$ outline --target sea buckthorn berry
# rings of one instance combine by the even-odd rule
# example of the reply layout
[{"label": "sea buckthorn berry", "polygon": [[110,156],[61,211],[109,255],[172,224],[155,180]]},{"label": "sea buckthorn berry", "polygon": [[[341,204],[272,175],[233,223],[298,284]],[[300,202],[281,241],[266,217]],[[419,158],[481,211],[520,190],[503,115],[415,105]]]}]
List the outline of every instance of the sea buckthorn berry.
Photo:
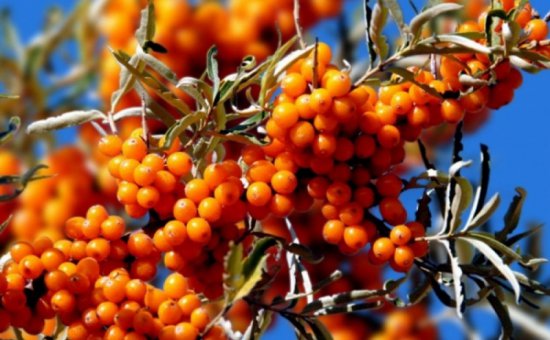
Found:
[{"label": "sea buckthorn berry", "polygon": [[48,272],[44,277],[45,284],[48,289],[53,292],[56,292],[67,287],[68,280],[68,276],[63,271],[57,270],[53,270],[55,271]]},{"label": "sea buckthorn berry", "polygon": [[118,169],[119,177],[123,180],[131,182],[135,181],[134,180],[134,174],[135,170],[140,164],[140,162],[134,159],[129,158],[121,161],[120,165]]},{"label": "sea buckthorn berry", "polygon": [[238,183],[235,181],[228,181],[221,184],[214,190],[214,196],[217,201],[222,205],[222,207],[234,205],[239,199],[241,194],[242,184],[237,178]]},{"label": "sea buckthorn berry", "polygon": [[[323,42],[319,42],[316,46],[317,50],[317,58],[318,62],[327,65],[331,62],[332,58],[332,54],[331,49],[329,45]],[[313,50],[310,54],[310,58],[311,56],[312,58],[315,53]]]},{"label": "sea buckthorn berry", "polygon": [[410,96],[408,92],[402,91],[400,91],[395,93],[392,97],[391,101],[391,105],[396,115],[403,115],[408,113],[408,112],[412,110],[413,106],[413,101]]},{"label": "sea buckthorn berry", "polygon": [[401,178],[396,175],[392,173],[388,173],[378,178],[376,182],[376,188],[379,194],[383,196],[397,197],[401,192],[403,185]]},{"label": "sea buckthorn berry", "polygon": [[380,119],[376,113],[371,111],[368,111],[363,113],[359,119],[359,127],[362,132],[370,134],[374,134],[378,132],[378,131],[382,126]]},{"label": "sea buckthorn berry", "polygon": [[379,260],[384,262],[389,260],[393,256],[395,251],[395,247],[393,243],[390,239],[385,237],[381,237],[376,240],[373,244],[372,248],[374,256]]},{"label": "sea buckthorn berry", "polygon": [[184,223],[177,220],[173,220],[168,222],[165,226],[163,230],[164,230],[164,234],[167,242],[173,247],[177,246],[183,243],[187,238],[187,232],[186,227]]},{"label": "sea buckthorn berry", "polygon": [[346,183],[340,182],[335,182],[328,186],[326,193],[326,197],[329,203],[340,206],[350,201],[352,193],[351,188]]},{"label": "sea buckthorn berry", "polygon": [[328,90],[322,88],[318,88],[313,90],[310,96],[310,105],[314,112],[320,115],[324,114],[328,112],[332,106],[332,96]]},{"label": "sea buckthorn berry", "polygon": [[306,91],[307,85],[306,81],[302,75],[298,73],[290,73],[285,76],[282,80],[281,84],[281,88],[284,93],[292,97],[297,97],[301,95]]},{"label": "sea buckthorn berry", "polygon": [[397,116],[392,107],[388,105],[382,104],[378,102],[375,108],[375,112],[378,119],[381,125],[381,126],[386,125],[392,125],[396,124],[397,120]]},{"label": "sea buckthorn berry", "polygon": [[415,256],[413,251],[410,247],[406,246],[398,246],[395,250],[394,256],[393,258],[396,264],[401,267],[406,268],[410,267],[413,264]]},{"label": "sea buckthorn berry", "polygon": [[37,256],[33,255],[28,255],[22,258],[19,264],[19,271],[22,276],[26,279],[34,279],[40,276],[44,270],[44,266],[41,260]]},{"label": "sea buckthorn berry", "polygon": [[315,117],[316,113],[313,109],[310,104],[311,99],[309,94],[303,94],[296,99],[294,103],[301,119],[308,120],[312,119]]},{"label": "sea buckthorn berry", "polygon": [[124,208],[125,208],[125,211],[128,215],[129,216],[133,218],[140,218],[144,217],[147,213],[148,209],[143,207],[140,205],[136,203],[132,204],[126,204]]},{"label": "sea buckthorn berry", "polygon": [[364,213],[363,208],[359,203],[353,202],[349,202],[339,207],[339,219],[347,225],[354,225],[358,224],[362,221]]},{"label": "sea buckthorn berry", "polygon": [[195,294],[191,293],[192,294],[187,294],[182,297],[178,300],[178,304],[182,311],[184,316],[186,317],[190,317],[192,313],[195,309],[200,308],[202,303],[201,302],[199,297]]},{"label": "sea buckthorn berry", "polygon": [[76,272],[86,276],[92,282],[96,280],[100,275],[100,271],[101,269],[98,261],[93,258],[89,257],[85,257],[78,262],[76,266]]},{"label": "sea buckthorn berry", "polygon": [[82,294],[88,291],[91,285],[90,281],[87,276],[84,275],[79,273],[75,273],[70,276],[68,281],[67,290],[73,294]]},{"label": "sea buckthorn berry", "polygon": [[133,137],[126,140],[122,145],[122,153],[124,157],[134,159],[140,161],[146,156],[147,152],[147,146],[143,139]]},{"label": "sea buckthorn berry", "polygon": [[352,249],[357,250],[363,248],[368,242],[368,234],[362,226],[358,225],[352,225],[354,226],[349,226],[345,228],[343,235],[344,242],[346,246],[350,247]]},{"label": "sea buckthorn berry", "polygon": [[399,130],[396,126],[392,125],[385,125],[377,132],[377,139],[379,143],[382,147],[390,149],[398,145],[401,141],[401,135]]},{"label": "sea buckthorn berry", "polygon": [[45,270],[49,272],[57,269],[60,264],[64,262],[66,258],[64,254],[59,250],[54,248],[50,248],[42,253],[40,259],[43,265]]},{"label": "sea buckthorn berry", "polygon": [[109,216],[101,225],[101,234],[105,239],[113,241],[119,239],[123,236],[125,229],[125,224],[124,219],[118,216]]},{"label": "sea buckthorn berry", "polygon": [[164,159],[160,156],[154,153],[149,153],[151,154],[148,154],[142,159],[141,164],[142,164],[151,168],[154,172],[158,172],[164,168]]},{"label": "sea buckthorn berry", "polygon": [[105,239],[101,238],[97,238],[92,240],[87,244],[86,249],[86,255],[95,259],[98,261],[102,261],[106,259],[109,255],[110,251],[110,246],[109,242]]},{"label": "sea buckthorn berry", "polygon": [[174,325],[178,323],[182,318],[183,314],[180,308],[176,302],[172,300],[167,300],[162,302],[158,310],[158,317],[161,322],[165,325]]},{"label": "sea buckthorn berry", "polygon": [[333,97],[340,97],[346,95],[351,89],[352,84],[350,76],[344,72],[338,72],[331,75],[326,81],[325,87],[329,93]]},{"label": "sea buckthorn berry", "polygon": [[333,244],[337,244],[342,240],[345,228],[344,223],[339,220],[335,219],[331,219],[326,222],[323,227],[323,231],[322,232],[324,240],[328,243]]},{"label": "sea buckthorn berry", "polygon": [[324,177],[322,176],[318,176],[313,178],[309,181],[307,186],[307,190],[310,196],[316,199],[324,199],[326,194],[326,192],[330,184],[328,180]]},{"label": "sea buckthorn berry", "polygon": [[293,103],[283,103],[278,105],[273,109],[272,118],[278,126],[284,129],[288,129],[295,125],[299,119],[299,114],[296,107]]},{"label": "sea buckthorn berry", "polygon": [[525,27],[525,31],[527,32],[527,37],[528,39],[537,41],[544,40],[548,35],[548,27],[546,21],[545,21],[541,19],[532,19],[527,23]]},{"label": "sea buckthorn berry", "polygon": [[250,165],[249,166],[256,161],[265,159],[265,153],[261,147],[262,146],[254,145],[247,145],[243,148],[241,157],[245,163],[245,164]]},{"label": "sea buckthorn berry", "polygon": [[273,195],[269,204],[270,209],[273,215],[277,217],[287,217],[294,209],[294,201],[291,195],[279,194],[278,193]]},{"label": "sea buckthorn berry", "polygon": [[379,88],[379,91],[378,96],[381,102],[382,103],[386,105],[391,105],[391,100],[394,94],[402,90],[403,88],[399,85],[391,85],[387,86],[383,86]]},{"label": "sea buckthorn berry", "polygon": [[158,202],[160,199],[160,194],[159,192],[155,187],[151,186],[147,186],[139,189],[137,195],[137,200],[138,204],[144,208],[149,209],[153,208]]},{"label": "sea buckthorn berry", "polygon": [[318,114],[314,119],[313,124],[315,128],[318,132],[325,133],[334,133],[338,127],[339,121],[332,115]]},{"label": "sea buckthorn berry", "polygon": [[187,234],[190,240],[197,243],[204,244],[208,243],[212,235],[211,225],[203,218],[197,217],[199,218],[193,218],[187,222]]},{"label": "sea buckthorn berry", "polygon": [[156,173],[151,167],[141,164],[135,168],[134,173],[134,179],[135,183],[141,186],[147,186],[151,185],[155,181]]},{"label": "sea buckthorn berry", "polygon": [[282,170],[275,173],[271,179],[271,185],[275,192],[282,194],[289,194],[293,192],[296,188],[298,184],[298,181],[296,177],[292,172],[286,170]]},{"label": "sea buckthorn berry", "polygon": [[454,99],[447,99],[442,102],[441,107],[441,115],[445,121],[452,124],[457,123],[463,119],[465,114],[464,109],[460,103],[460,102]]},{"label": "sea buckthorn berry", "polygon": [[176,325],[176,326],[174,330],[174,334],[176,339],[188,340],[192,340],[197,338],[199,334],[199,332],[197,328],[190,323],[188,322],[181,322]]},{"label": "sea buckthorn berry", "polygon": [[189,287],[187,278],[185,278],[182,274],[178,273],[173,273],[168,275],[165,280],[163,286],[164,291],[170,298],[175,299],[179,299],[185,296],[188,292]]},{"label": "sea buckthorn berry", "polygon": [[391,230],[390,234],[390,238],[395,245],[399,246],[403,246],[407,244],[411,239],[412,237],[412,233],[408,226],[404,225],[397,225]]},{"label": "sea buckthorn berry", "polygon": [[311,57],[305,60],[301,65],[301,74],[307,82],[312,82],[314,78],[314,71],[316,68],[316,75],[319,82],[323,77],[326,71],[326,65],[322,63],[315,63],[313,58]]},{"label": "sea buckthorn berry", "polygon": [[202,179],[193,179],[187,183],[186,182],[185,189],[185,193],[186,197],[190,199],[197,204],[204,199],[210,195],[210,190],[208,185],[206,181]]},{"label": "sea buckthorn berry", "polygon": [[263,182],[254,182],[249,185],[246,193],[247,201],[254,206],[265,206],[271,200],[272,194],[271,187]]},{"label": "sea buckthorn berry", "polygon": [[191,200],[187,198],[182,198],[177,201],[174,205],[173,212],[175,218],[179,221],[186,223],[192,218],[197,215],[197,208],[195,203]]},{"label": "sea buckthorn berry", "polygon": [[315,135],[315,130],[312,124],[305,121],[301,121],[292,126],[289,132],[289,137],[294,145],[300,148],[304,148],[310,145],[314,141]]},{"label": "sea buckthorn berry", "polygon": [[353,191],[353,200],[359,204],[364,208],[369,208],[374,204],[375,200],[375,194],[373,190],[369,187],[359,187]]},{"label": "sea buckthorn berry", "polygon": [[199,331],[203,331],[209,323],[210,322],[210,318],[206,310],[202,308],[197,308],[191,313],[190,320],[191,324],[196,327]]},{"label": "sea buckthorn berry", "polygon": [[128,243],[128,250],[130,254],[134,256],[139,258],[148,256],[152,253],[154,249],[154,245],[152,240],[150,236],[149,236],[143,232],[139,231],[134,233],[129,236]]},{"label": "sea buckthorn berry", "polygon": [[286,170],[295,173],[297,172],[299,168],[295,161],[295,156],[293,153],[287,152],[283,152],[276,157],[273,163],[277,171],[284,170]]},{"label": "sea buckthorn berry", "polygon": [[336,149],[336,138],[333,134],[325,133],[321,133],[314,138],[312,148],[315,155],[327,157],[332,155]]},{"label": "sea buckthorn berry", "polygon": [[193,166],[193,162],[191,158],[187,153],[183,152],[176,152],[169,155],[166,161],[166,165],[169,171],[176,176],[184,176],[188,175],[191,171]]},{"label": "sea buckthorn berry", "polygon": [[101,138],[98,143],[98,148],[100,152],[106,156],[111,157],[116,156],[121,153],[122,149],[122,140],[116,135],[108,135]]},{"label": "sea buckthorn berry", "polygon": [[92,239],[97,238],[100,234],[101,230],[101,226],[100,223],[93,223],[95,222],[86,219],[82,225],[82,233],[85,239]]},{"label": "sea buckthorn berry", "polygon": [[405,223],[407,215],[407,213],[401,202],[397,198],[391,197],[387,197],[382,199],[379,206],[382,217],[389,223],[393,225],[397,225]]},{"label": "sea buckthorn berry", "polygon": [[109,172],[112,176],[116,178],[120,178],[119,169],[121,163],[125,158],[124,156],[120,155],[119,155],[112,158],[108,161],[107,166]]},{"label": "sea buckthorn berry", "polygon": [[129,300],[133,301],[142,302],[144,298],[146,291],[146,284],[142,281],[138,279],[132,279],[126,283],[124,288],[126,297]]},{"label": "sea buckthorn berry", "polygon": [[121,203],[126,205],[129,204],[135,204],[137,201],[137,194],[139,190],[139,187],[134,183],[122,181],[119,185],[117,192],[117,200]]},{"label": "sea buckthorn berry", "polygon": [[315,157],[311,159],[310,158],[309,168],[317,175],[328,175],[331,171],[334,165],[334,161],[332,157],[328,157],[318,156],[320,157]]},{"label": "sea buckthorn berry", "polygon": [[199,203],[198,210],[199,216],[211,223],[218,221],[221,217],[222,213],[222,208],[220,203],[214,198],[209,197],[204,199]]},{"label": "sea buckthorn berry", "polygon": [[[207,184],[210,190],[214,190],[217,186],[225,182],[230,175],[224,165],[220,163],[214,163],[207,166],[203,172],[203,179]],[[260,146],[256,146],[260,149],[263,155],[263,151]]]},{"label": "sea buckthorn berry", "polygon": [[0,290],[1,294],[7,290],[16,290],[23,291],[25,287],[26,283],[26,280],[21,274],[17,273],[10,273],[3,277],[2,284],[4,287]]},{"label": "sea buckthorn berry", "polygon": [[365,159],[373,156],[376,151],[377,147],[374,138],[369,135],[361,135],[355,139],[355,156],[361,159]]},{"label": "sea buckthorn berry", "polygon": [[154,186],[159,192],[164,194],[172,192],[176,189],[177,181],[173,174],[168,171],[160,170],[155,175],[155,179],[153,183]]},{"label": "sea buckthorn berry", "polygon": [[28,243],[23,241],[20,241],[11,246],[10,251],[10,255],[12,260],[18,263],[22,260],[25,256],[34,254],[34,250],[31,244]]},{"label": "sea buckthorn berry", "polygon": [[50,302],[53,310],[57,312],[64,313],[70,313],[75,309],[76,305],[76,300],[73,294],[66,290],[60,290],[52,295]]}]

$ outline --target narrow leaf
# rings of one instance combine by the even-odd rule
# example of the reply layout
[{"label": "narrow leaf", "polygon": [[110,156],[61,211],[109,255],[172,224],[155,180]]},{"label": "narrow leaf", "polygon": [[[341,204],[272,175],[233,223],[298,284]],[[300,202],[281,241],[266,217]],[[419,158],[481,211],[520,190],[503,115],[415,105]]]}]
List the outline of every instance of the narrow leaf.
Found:
[{"label": "narrow leaf", "polygon": [[463,231],[468,231],[480,226],[481,226],[487,222],[497,209],[500,203],[500,197],[497,193],[491,198],[473,218],[466,226]]},{"label": "narrow leaf", "polygon": [[140,25],[135,34],[136,38],[141,46],[144,46],[147,41],[152,41],[155,33],[155,23],[154,2],[151,0],[149,0],[146,8],[141,11]]},{"label": "narrow leaf", "polygon": [[524,188],[518,187],[516,189],[517,194],[514,197],[504,217],[504,227],[500,231],[496,233],[496,239],[500,241],[504,241],[506,237],[516,229],[518,225],[522,210],[523,206],[527,193]]},{"label": "narrow leaf", "polygon": [[436,17],[442,14],[454,11],[460,10],[463,6],[459,4],[451,3],[441,3],[427,9],[423,11],[412,19],[409,25],[411,33],[413,36],[413,41],[416,41],[420,35],[423,25],[428,22],[432,20]]},{"label": "narrow leaf", "polygon": [[453,282],[453,287],[455,295],[456,309],[458,317],[462,319],[465,305],[464,304],[464,286],[462,281],[462,277],[463,273],[461,268],[458,262],[458,259],[454,253],[454,248],[448,240],[439,240],[446,250],[448,255],[451,267]]},{"label": "narrow leaf", "polygon": [[103,113],[97,110],[90,110],[86,111],[72,111],[53,117],[31,123],[27,128],[27,133],[40,133],[64,128],[79,125],[98,119],[102,119],[107,117]]}]

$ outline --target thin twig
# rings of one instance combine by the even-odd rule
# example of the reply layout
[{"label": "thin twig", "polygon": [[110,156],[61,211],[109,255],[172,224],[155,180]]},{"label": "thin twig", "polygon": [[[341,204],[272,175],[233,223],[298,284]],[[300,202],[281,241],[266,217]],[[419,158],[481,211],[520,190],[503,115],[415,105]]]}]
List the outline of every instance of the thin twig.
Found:
[{"label": "thin twig", "polygon": [[147,109],[146,102],[146,101],[143,97],[141,101],[142,106],[141,117],[142,133],[142,137],[146,143],[148,140],[148,130],[146,118]]},{"label": "thin twig", "polygon": [[356,81],[354,85],[358,86],[362,84],[367,80],[377,73],[382,72],[385,67],[398,60],[401,58],[401,54],[399,53],[392,56],[384,61],[379,63],[376,67],[369,69],[360,79]]},{"label": "thin twig", "polygon": [[299,1],[301,0],[294,0],[294,22],[297,36],[298,36],[299,43],[301,48],[304,49],[306,46],[305,41],[303,37],[303,34],[302,29],[299,22],[300,20],[300,6]]}]

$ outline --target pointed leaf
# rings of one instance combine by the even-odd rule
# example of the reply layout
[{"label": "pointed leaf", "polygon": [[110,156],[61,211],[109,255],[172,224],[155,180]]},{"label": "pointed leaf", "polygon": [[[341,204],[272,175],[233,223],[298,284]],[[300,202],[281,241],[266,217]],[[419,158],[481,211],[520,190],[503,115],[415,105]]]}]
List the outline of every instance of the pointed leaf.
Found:
[{"label": "pointed leaf", "polygon": [[403,13],[398,1],[396,0],[380,0],[388,10],[393,19],[397,25],[400,31],[401,37],[406,41],[406,33],[408,32],[408,28],[404,21]]},{"label": "pointed leaf", "polygon": [[517,194],[514,197],[504,217],[504,227],[500,231],[496,233],[496,239],[500,241],[504,241],[506,237],[516,229],[518,225],[522,210],[523,206],[527,193],[524,188],[518,187],[516,189]]},{"label": "pointed leaf", "polygon": [[521,296],[520,287],[516,277],[510,267],[504,263],[500,256],[486,243],[471,237],[461,237],[468,242],[483,254],[501,273],[509,282],[515,295],[516,301],[518,304]]},{"label": "pointed leaf", "polygon": [[422,44],[427,44],[450,43],[454,44],[458,46],[463,47],[472,52],[486,54],[488,55],[491,54],[491,49],[472,40],[459,35],[449,34],[442,34],[436,36],[425,39],[420,42]]},{"label": "pointed leaf", "polygon": [[497,209],[500,203],[500,197],[497,193],[491,198],[475,216],[466,226],[463,231],[468,231],[480,226],[486,223],[494,213]]},{"label": "pointed leaf", "polygon": [[502,331],[499,339],[511,339],[513,334],[514,327],[509,314],[508,309],[496,295],[493,293],[486,297],[499,319],[501,324]]},{"label": "pointed leaf", "polygon": [[212,81],[213,87],[212,93],[214,97],[217,95],[220,83],[218,64],[216,57],[218,52],[217,46],[213,46],[208,50],[207,57],[207,72],[208,78]]},{"label": "pointed leaf", "polygon": [[463,273],[461,268],[458,262],[458,259],[454,253],[454,249],[451,248],[451,243],[447,240],[439,240],[438,242],[442,244],[446,250],[448,255],[452,273],[453,283],[453,287],[455,295],[456,309],[458,317],[462,318],[465,305],[464,304],[464,285],[462,281],[462,277]]},{"label": "pointed leaf", "polygon": [[411,32],[413,36],[413,41],[417,40],[420,35],[423,25],[432,20],[436,17],[442,14],[462,9],[464,7],[462,5],[453,3],[441,3],[427,9],[423,11],[412,19],[409,26]]},{"label": "pointed leaf", "polygon": [[27,133],[41,133],[73,126],[79,125],[98,119],[102,119],[106,117],[103,113],[97,110],[90,110],[86,111],[72,111],[53,117],[31,123],[27,128]]},{"label": "pointed leaf", "polygon": [[155,23],[154,2],[151,0],[149,0],[146,8],[141,11],[140,25],[135,34],[136,38],[141,46],[144,46],[147,41],[152,41],[155,33]]}]

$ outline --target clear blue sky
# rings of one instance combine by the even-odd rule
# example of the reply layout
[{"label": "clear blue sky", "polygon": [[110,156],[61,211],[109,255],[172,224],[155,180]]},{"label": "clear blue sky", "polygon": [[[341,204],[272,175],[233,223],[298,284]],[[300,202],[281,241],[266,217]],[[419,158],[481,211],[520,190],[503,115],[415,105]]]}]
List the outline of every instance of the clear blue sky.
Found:
[{"label": "clear blue sky", "polygon": [[[524,85],[517,91],[513,103],[493,113],[490,122],[473,135],[467,135],[466,140],[464,158],[478,160],[479,143],[489,144],[492,156],[491,193],[500,192],[503,200],[502,208],[513,198],[515,186],[521,186],[527,189],[528,195],[522,220],[524,225],[528,222],[550,222],[550,183],[547,177],[550,169],[550,111],[547,106],[550,95],[550,72],[543,72],[536,75],[524,75]],[[22,36],[26,40],[30,39],[34,33],[38,31],[47,8],[53,4],[68,9],[77,1],[67,0],[0,0],[0,8],[9,7],[16,25]],[[289,327],[279,322],[277,327],[267,335],[265,339],[280,339],[284,336],[294,337]],[[531,0],[532,6],[544,14],[550,9],[550,2],[546,0]],[[446,339],[463,338],[447,324],[441,336]],[[544,230],[538,237],[543,237],[542,243],[549,242],[550,232]],[[503,209],[499,209],[495,220],[497,227],[502,220]],[[400,1],[405,8],[406,16],[410,17],[411,11],[407,1]],[[330,36],[330,32],[326,30],[318,30],[321,40]],[[466,175],[477,176],[478,167],[465,171]],[[550,257],[550,249],[543,247],[545,256]],[[543,277],[547,278],[550,271],[546,268]],[[70,138],[73,134],[65,134],[64,139]],[[358,0],[347,0],[355,5]]]}]

